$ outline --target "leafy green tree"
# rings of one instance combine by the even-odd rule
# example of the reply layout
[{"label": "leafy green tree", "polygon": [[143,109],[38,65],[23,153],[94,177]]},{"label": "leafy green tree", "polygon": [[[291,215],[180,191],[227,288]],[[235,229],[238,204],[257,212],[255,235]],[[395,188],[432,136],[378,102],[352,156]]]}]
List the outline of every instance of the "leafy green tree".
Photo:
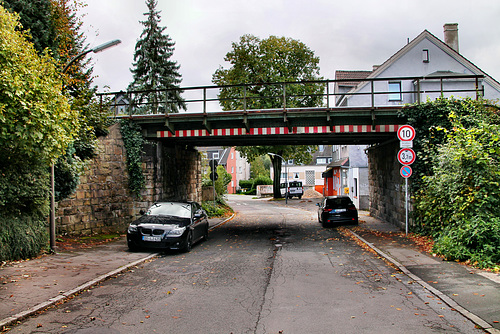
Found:
[{"label": "leafy green tree", "polygon": [[20,27],[17,14],[10,13],[0,6],[0,81],[0,157],[0,224],[0,260],[25,258],[36,255],[46,242],[46,219],[48,212],[48,166],[65,152],[76,136],[79,128],[78,112],[70,108],[67,97],[61,94],[63,84],[58,67],[53,58],[46,52],[40,55],[36,51],[27,34]]},{"label": "leafy green tree", "polygon": [[57,35],[52,21],[53,15],[53,8],[51,0],[40,0],[36,1],[28,0],[0,0],[0,4],[9,11],[18,13],[20,17],[19,20],[23,30],[27,31],[31,37],[31,41],[38,52],[41,53],[48,47],[52,50],[57,50]]},{"label": "leafy green tree", "polygon": [[[63,92],[68,95],[71,108],[79,113],[80,129],[66,152],[57,159],[55,166],[55,177],[56,200],[60,200],[70,195],[79,183],[82,161],[93,157],[96,153],[97,142],[96,137],[107,134],[108,121],[105,114],[100,111],[95,95],[97,88],[92,85],[92,69],[89,65],[90,58],[80,58],[64,74]],[[81,5],[80,3],[72,0],[41,0],[37,1],[21,0],[1,0],[8,10],[19,13],[21,25],[17,28],[22,30],[29,36],[39,54],[49,51],[54,59],[58,61],[58,67],[62,69],[73,57],[83,51],[85,43],[85,36],[79,32],[82,22],[76,14]]]},{"label": "leafy green tree", "polygon": [[447,135],[447,142],[439,147],[433,175],[423,179],[426,190],[418,193],[417,209],[423,213],[421,221],[436,238],[435,251],[452,260],[468,260],[482,267],[489,267],[500,264],[500,123],[494,124],[491,119],[485,118],[482,110],[471,110],[471,115],[459,116],[452,113],[450,117],[453,126],[452,130],[443,130]]},{"label": "leafy green tree", "polygon": [[135,49],[133,68],[131,71],[133,75],[133,81],[128,88],[130,90],[145,91],[134,94],[134,104],[146,103],[146,107],[137,109],[148,109],[151,113],[164,112],[171,112],[176,113],[181,109],[185,110],[186,106],[178,88],[181,81],[181,75],[179,71],[180,66],[175,61],[171,60],[174,50],[175,44],[169,36],[170,35],[164,33],[166,27],[160,27],[160,11],[156,11],[157,0],[145,0],[149,11],[144,14],[148,19],[140,22],[145,28],[136,44]]},{"label": "leafy green tree", "polygon": [[9,14],[4,8],[0,7],[2,24],[0,34],[0,71],[1,75],[0,88],[0,148],[2,155],[2,167],[17,163],[23,163],[24,159],[37,160],[47,165],[64,153],[67,147],[75,137],[79,125],[77,112],[71,109],[67,98],[60,94],[63,84],[56,64],[49,54],[45,53],[39,56],[31,43],[27,41],[27,37],[25,33],[19,31],[19,26],[16,19],[17,15]]},{"label": "leafy green tree", "polygon": [[253,161],[250,168],[250,176],[253,180],[254,179],[260,176],[266,177],[270,177],[270,159],[268,155],[264,155],[256,158]]},{"label": "leafy green tree", "polygon": [[[252,84],[245,86],[229,86],[221,88],[219,96],[223,110],[234,110],[243,109],[243,97],[247,96],[246,109],[283,108],[282,93],[282,85],[261,85],[265,83],[294,82],[321,80],[319,73],[319,59],[304,43],[290,38],[271,36],[263,40],[251,35],[243,35],[238,43],[232,43],[232,51],[228,52],[224,59],[232,65],[229,69],[220,68],[215,71],[212,79],[213,83],[219,85],[231,85]],[[269,153],[275,153],[286,159],[293,159],[298,163],[308,163],[312,158],[310,152],[316,150],[316,146],[283,146],[268,146],[238,147],[238,151],[251,162],[259,156]],[[286,108],[303,107],[313,107],[322,105],[323,84],[316,83],[287,85],[286,90],[287,99]],[[281,198],[281,193],[279,188],[282,162],[280,158],[273,156],[271,159],[274,171],[274,197]]]},{"label": "leafy green tree", "polygon": [[452,260],[468,261],[481,267],[499,266],[500,260],[500,186],[500,116],[499,107],[484,100],[467,100],[443,99],[409,107],[405,112],[408,116],[409,123],[416,128],[417,136],[413,143],[418,157],[413,166],[417,177],[412,179],[414,204],[413,216],[416,230],[420,233],[433,236],[435,240],[434,252]]}]

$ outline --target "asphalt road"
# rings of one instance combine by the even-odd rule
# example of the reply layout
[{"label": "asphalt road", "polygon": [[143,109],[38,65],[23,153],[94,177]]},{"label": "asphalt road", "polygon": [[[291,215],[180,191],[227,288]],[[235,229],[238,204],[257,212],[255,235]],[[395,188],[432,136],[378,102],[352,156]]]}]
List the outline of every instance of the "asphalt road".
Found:
[{"label": "asphalt road", "polygon": [[244,196],[230,197],[231,205],[238,213],[235,218],[211,231],[209,240],[197,245],[187,254],[170,252],[105,282],[75,297],[70,301],[27,320],[12,329],[14,333],[285,333],[482,333],[463,317],[449,309],[437,299],[372,253],[365,250],[339,229],[324,229],[317,222],[314,210],[307,211],[293,207],[299,200],[291,200],[287,207]]}]

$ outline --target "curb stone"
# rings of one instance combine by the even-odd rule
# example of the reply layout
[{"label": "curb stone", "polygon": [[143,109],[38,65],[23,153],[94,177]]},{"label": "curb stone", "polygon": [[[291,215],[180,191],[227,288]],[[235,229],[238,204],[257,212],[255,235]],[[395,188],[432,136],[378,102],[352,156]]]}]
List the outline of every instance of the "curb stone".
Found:
[{"label": "curb stone", "polygon": [[135,261],[111,271],[85,283],[73,289],[67,291],[59,295],[37,305],[27,310],[18,313],[14,315],[1,320],[0,321],[0,330],[6,330],[6,327],[11,325],[16,322],[21,320],[58,303],[66,301],[71,297],[107,279],[112,276],[116,275],[157,256],[159,253],[154,253]]},{"label": "curb stone", "polygon": [[454,309],[486,332],[493,334],[500,334],[500,330],[496,329],[491,325],[481,318],[467,310],[458,304],[452,299],[437,289],[433,287],[416,275],[410,272],[407,268],[392,257],[378,248],[374,245],[366,240],[350,229],[345,229],[350,232],[352,235],[365,244],[381,256],[393,264],[406,275],[440,299],[450,307]]},{"label": "curb stone", "polygon": [[[16,314],[0,320],[0,331],[4,331],[7,327],[36,313],[44,310],[60,302],[64,302],[73,296],[111,277],[121,273],[133,267],[143,263],[159,255],[159,253],[153,253],[143,258],[122,266],[87,282],[73,289],[64,292],[32,307]],[[210,230],[214,229],[235,217],[235,213],[230,217],[225,219],[211,227]]]}]

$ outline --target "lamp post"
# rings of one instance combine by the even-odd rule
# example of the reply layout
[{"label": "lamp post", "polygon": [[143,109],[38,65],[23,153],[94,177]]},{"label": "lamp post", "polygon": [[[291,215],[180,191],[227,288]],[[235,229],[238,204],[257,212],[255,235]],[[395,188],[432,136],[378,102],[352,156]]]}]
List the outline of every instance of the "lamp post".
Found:
[{"label": "lamp post", "polygon": [[[49,224],[50,246],[51,251],[55,252],[56,243],[56,239],[55,235],[56,233],[55,220],[55,181],[54,164],[51,164],[51,171],[50,179],[51,187],[50,210]],[[62,74],[66,73],[69,68],[75,61],[91,52],[96,53],[103,51],[111,47],[121,43],[121,40],[116,39],[97,46],[91,49],[85,50],[75,56],[67,63],[63,69]]]},{"label": "lamp post", "polygon": [[277,154],[273,153],[268,153],[268,155],[278,157],[282,159],[282,160],[285,164],[286,183],[285,194],[285,203],[287,206],[288,194],[288,172],[287,161],[281,156]]}]

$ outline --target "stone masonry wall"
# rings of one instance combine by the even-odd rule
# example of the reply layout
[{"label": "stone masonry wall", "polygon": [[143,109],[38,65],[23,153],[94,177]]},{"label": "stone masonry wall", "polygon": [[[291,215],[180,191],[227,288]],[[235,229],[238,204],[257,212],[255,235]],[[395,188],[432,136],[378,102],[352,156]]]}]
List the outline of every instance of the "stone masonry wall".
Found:
[{"label": "stone masonry wall", "polygon": [[146,185],[139,199],[132,195],[128,189],[128,176],[125,151],[118,123],[110,128],[110,135],[99,139],[99,154],[89,163],[84,172],[80,177],[80,183],[75,193],[67,199],[61,201],[57,204],[56,219],[57,234],[76,234],[74,235],[114,232],[124,233],[129,223],[136,218],[140,210],[148,208],[153,202],[164,199],[195,200],[199,201],[201,197],[201,159],[199,153],[195,150],[182,147],[163,147],[162,143],[149,143],[144,146],[143,167]]},{"label": "stone masonry wall", "polygon": [[392,224],[404,230],[406,217],[405,208],[405,180],[400,174],[401,165],[396,157],[399,150],[399,141],[394,141],[368,150],[370,197],[370,215]]}]

